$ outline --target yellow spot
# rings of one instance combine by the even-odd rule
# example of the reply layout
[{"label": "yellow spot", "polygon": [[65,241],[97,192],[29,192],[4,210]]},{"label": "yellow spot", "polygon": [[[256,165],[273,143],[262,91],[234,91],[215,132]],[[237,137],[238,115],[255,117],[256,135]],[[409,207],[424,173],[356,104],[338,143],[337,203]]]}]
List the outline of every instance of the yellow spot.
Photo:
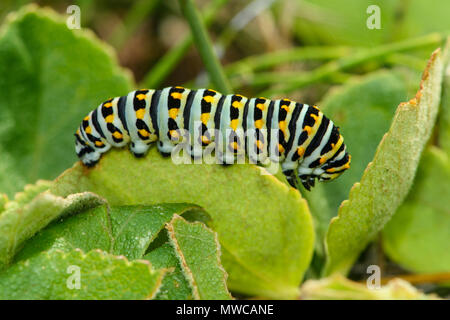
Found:
[{"label": "yellow spot", "polygon": [[82,120],[87,121],[89,120],[89,116],[87,116]]},{"label": "yellow spot", "polygon": [[87,134],[91,134],[92,133],[92,129],[89,125],[88,127],[86,127],[85,131]]},{"label": "yellow spot", "polygon": [[116,138],[119,139],[123,137],[123,136],[119,131],[115,131],[112,135]]},{"label": "yellow spot", "polygon": [[335,144],[333,143],[331,143],[331,147],[334,148],[335,146]]},{"label": "yellow spot", "polygon": [[95,141],[95,145],[99,147],[100,147],[104,145],[101,141]]},{"label": "yellow spot", "polygon": [[204,100],[209,103],[215,102],[214,101],[214,97],[212,96],[206,96],[202,98],[204,99],[202,100]]},{"label": "yellow spot", "polygon": [[257,106],[256,107],[259,109],[263,111],[265,108],[265,104],[259,103],[255,105]]},{"label": "yellow spot", "polygon": [[179,110],[178,108],[173,108],[169,109],[169,117],[173,119],[175,119],[177,117]]},{"label": "yellow spot", "polygon": [[177,86],[174,88],[179,89],[185,89],[185,88],[181,86]]},{"label": "yellow spot", "polygon": [[238,109],[242,107],[242,103],[238,101],[234,101],[232,104],[233,107]]},{"label": "yellow spot", "polygon": [[326,159],[327,158],[323,157],[321,159],[320,157],[319,163],[321,164],[325,163]]},{"label": "yellow spot", "polygon": [[212,142],[205,136],[202,136],[201,139],[202,143],[209,144]]},{"label": "yellow spot", "polygon": [[288,113],[289,111],[289,106],[285,105],[284,104],[281,108],[287,111]]},{"label": "yellow spot", "polygon": [[144,137],[148,137],[149,135],[148,131],[144,129],[141,129],[137,131],[141,134],[140,135]]},{"label": "yellow spot", "polygon": [[172,138],[177,139],[179,138],[179,134],[178,134],[177,130],[170,130],[169,133]]},{"label": "yellow spot", "polygon": [[257,98],[260,99],[267,100],[265,97],[261,97]]},{"label": "yellow spot", "polygon": [[136,111],[136,118],[139,119],[143,119],[145,114],[145,108],[142,108]]},{"label": "yellow spot", "polygon": [[106,122],[108,123],[112,123],[114,120],[114,115],[112,114],[110,115],[108,115],[105,119]]},{"label": "yellow spot", "polygon": [[108,108],[111,107],[112,107],[112,103],[110,102],[106,103],[105,102],[104,107]]},{"label": "yellow spot", "polygon": [[318,120],[319,116],[314,114],[309,115],[316,121]]},{"label": "yellow spot", "polygon": [[239,121],[238,119],[235,119],[231,121],[230,126],[235,132],[237,129],[237,128]]},{"label": "yellow spot", "polygon": [[301,147],[300,146],[297,150],[297,154],[301,157],[302,157],[305,151],[305,148]]},{"label": "yellow spot", "polygon": [[238,143],[237,142],[234,142],[230,143],[230,146],[235,150],[239,149],[238,148]]},{"label": "yellow spot", "polygon": [[257,129],[261,129],[263,125],[263,120],[261,119],[257,120],[254,122],[254,124]]},{"label": "yellow spot", "polygon": [[278,144],[278,149],[280,153],[283,153],[285,151],[284,147],[280,144]]},{"label": "yellow spot", "polygon": [[177,99],[181,99],[182,97],[182,93],[176,92],[172,92],[171,94],[172,98]]},{"label": "yellow spot", "polygon": [[145,94],[139,94],[135,96],[139,99],[137,100],[143,100],[147,97],[146,96]]},{"label": "yellow spot", "polygon": [[79,129],[77,129],[76,134],[79,135],[80,135],[80,133]]},{"label": "yellow spot", "polygon": [[311,134],[312,130],[313,129],[309,126],[305,126],[304,128],[304,132],[305,130],[308,134],[309,136]]},{"label": "yellow spot", "polygon": [[264,144],[261,142],[263,141],[257,140],[256,143],[257,148],[261,150],[263,149]]},{"label": "yellow spot", "polygon": [[205,126],[208,122],[210,117],[210,113],[202,113],[201,116],[201,121]]},{"label": "yellow spot", "polygon": [[286,130],[286,121],[280,121],[279,123],[279,127],[281,131],[285,134]]}]

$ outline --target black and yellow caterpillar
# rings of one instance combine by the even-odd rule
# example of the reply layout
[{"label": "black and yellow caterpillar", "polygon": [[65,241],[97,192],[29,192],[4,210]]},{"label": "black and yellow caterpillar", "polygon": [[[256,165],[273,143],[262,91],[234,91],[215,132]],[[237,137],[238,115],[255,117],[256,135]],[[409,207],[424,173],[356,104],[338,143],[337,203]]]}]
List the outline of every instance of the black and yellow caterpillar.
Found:
[{"label": "black and yellow caterpillar", "polygon": [[[103,154],[112,147],[122,147],[130,143],[130,151],[136,156],[144,156],[152,142],[158,141],[158,150],[165,155],[170,154],[178,143],[189,139],[190,147],[188,151],[193,158],[201,157],[201,153],[205,148],[214,146],[216,155],[226,164],[231,164],[239,155],[246,154],[252,163],[265,163],[269,160],[280,162],[283,172],[291,185],[296,186],[299,180],[309,190],[314,184],[316,177],[320,182],[335,179],[349,168],[351,158],[347,151],[339,130],[317,107],[294,102],[288,99],[272,100],[261,98],[248,98],[238,94],[223,95],[211,89],[192,90],[177,86],[156,90],[143,89],[131,92],[126,96],[118,97],[107,100],[85,117],[75,134],[77,155],[86,166],[94,166]],[[201,147],[195,149],[195,144]]]}]

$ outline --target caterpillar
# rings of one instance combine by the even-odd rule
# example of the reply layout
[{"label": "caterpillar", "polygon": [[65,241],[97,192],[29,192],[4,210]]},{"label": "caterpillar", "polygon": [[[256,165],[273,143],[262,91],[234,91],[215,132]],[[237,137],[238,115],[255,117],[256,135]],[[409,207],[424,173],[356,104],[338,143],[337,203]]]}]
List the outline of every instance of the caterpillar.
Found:
[{"label": "caterpillar", "polygon": [[274,100],[263,98],[248,98],[239,94],[224,95],[212,89],[203,89],[193,90],[175,86],[158,90],[144,89],[131,92],[127,95],[110,99],[102,103],[84,118],[75,134],[76,139],[75,146],[77,155],[85,166],[93,166],[99,161],[100,157],[112,147],[123,147],[129,144],[130,151],[137,157],[143,157],[152,143],[157,142],[158,151],[165,155],[169,155],[179,143],[188,139],[191,147],[186,151],[194,158],[201,157],[201,152],[206,148],[215,147],[215,154],[221,159],[223,164],[232,164],[237,156],[247,155],[252,163],[265,164],[269,161],[279,162],[284,174],[291,185],[298,188],[300,181],[307,190],[315,185],[315,180],[326,181],[335,179],[350,167],[351,156],[347,152],[344,140],[337,127],[315,106],[295,102],[288,99]]}]

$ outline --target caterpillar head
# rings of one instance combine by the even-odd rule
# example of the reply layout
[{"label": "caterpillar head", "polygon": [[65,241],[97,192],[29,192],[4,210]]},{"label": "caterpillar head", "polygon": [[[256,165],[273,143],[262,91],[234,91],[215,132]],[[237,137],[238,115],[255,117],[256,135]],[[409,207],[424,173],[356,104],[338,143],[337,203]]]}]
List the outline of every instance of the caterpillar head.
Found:
[{"label": "caterpillar head", "polygon": [[89,166],[94,166],[98,161],[100,157],[100,153],[97,151],[86,142],[80,134],[79,129],[75,134],[76,139],[75,144],[75,148],[78,158],[82,161],[84,165]]}]

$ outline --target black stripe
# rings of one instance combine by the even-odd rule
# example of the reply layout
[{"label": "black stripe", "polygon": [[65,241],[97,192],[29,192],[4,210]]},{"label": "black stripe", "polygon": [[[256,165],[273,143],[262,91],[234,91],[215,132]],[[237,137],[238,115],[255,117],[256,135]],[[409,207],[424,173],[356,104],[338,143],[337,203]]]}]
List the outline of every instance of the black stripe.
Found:
[{"label": "black stripe", "polygon": [[128,127],[127,124],[125,110],[126,106],[127,96],[121,96],[118,101],[118,107],[117,105],[118,110],[118,114],[119,118],[122,123],[123,126],[127,133],[129,133]]},{"label": "black stripe", "polygon": [[242,126],[244,133],[244,151],[245,149],[248,155],[248,142],[247,125],[247,121],[249,105],[251,99],[247,99],[246,104],[245,102],[243,114]]},{"label": "black stripe", "polygon": [[344,142],[331,158],[327,161],[328,165],[328,166],[323,167],[325,168],[329,168],[331,166],[331,162],[335,160],[334,159],[344,150],[345,146],[345,145]]},{"label": "black stripe", "polygon": [[226,97],[225,95],[221,95],[223,96],[219,99],[214,117],[215,130],[220,130],[220,123],[223,106]]},{"label": "black stripe", "polygon": [[98,121],[98,114],[97,116],[98,109],[95,109],[92,114],[92,122],[94,127],[99,134],[105,139],[107,138],[105,136]]},{"label": "black stripe", "polygon": [[193,101],[197,92],[197,90],[193,90],[191,91],[190,91],[187,97],[186,104],[183,111],[183,120],[184,130],[189,131],[190,123],[190,115]]},{"label": "black stripe", "polygon": [[292,147],[296,134],[296,124],[301,111],[303,107],[303,104],[296,103],[291,119],[288,126],[290,136],[286,146],[286,150],[285,152],[287,155],[290,151]]},{"label": "black stripe", "polygon": [[272,120],[274,109],[274,105],[275,101],[273,100],[271,100],[269,105],[268,110],[266,121],[267,139],[267,146],[268,154],[270,157],[271,153],[270,147],[271,141],[271,130]]},{"label": "black stripe", "polygon": [[156,90],[153,94],[151,99],[150,110],[149,110],[153,128],[154,128],[155,132],[155,133],[158,137],[159,135],[158,118],[157,120],[159,110],[158,109],[159,102],[161,94],[161,90]]},{"label": "black stripe", "polygon": [[308,157],[316,148],[320,146],[321,142],[330,122],[330,120],[324,116],[323,116],[320,124],[319,127],[312,140],[307,147],[305,151],[304,158]]}]

